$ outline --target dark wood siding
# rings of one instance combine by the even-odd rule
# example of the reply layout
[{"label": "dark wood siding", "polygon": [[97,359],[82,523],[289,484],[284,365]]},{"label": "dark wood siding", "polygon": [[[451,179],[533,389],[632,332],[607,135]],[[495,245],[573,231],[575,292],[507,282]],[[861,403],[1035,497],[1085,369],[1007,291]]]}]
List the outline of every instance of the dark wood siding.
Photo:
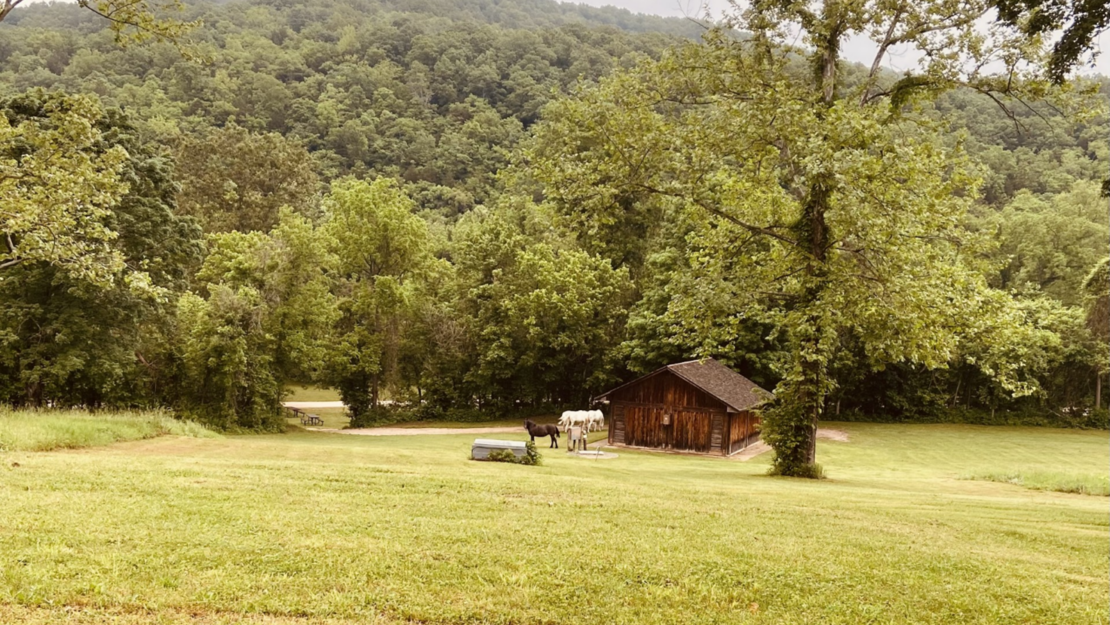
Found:
[{"label": "dark wood siding", "polygon": [[629,386],[610,396],[611,414],[610,443],[630,446],[723,454],[726,447],[725,427],[728,420],[724,404],[669,372],[661,372]]},{"label": "dark wood siding", "polygon": [[711,451],[711,426],[713,421],[711,412],[701,411],[683,410],[676,413],[672,418],[669,441],[670,447],[677,450],[685,450],[703,452]]},{"label": "dark wood siding", "polygon": [[729,414],[728,443],[728,454],[734,453],[756,442],[759,438],[758,426],[760,422],[760,418],[749,411],[738,413]]},{"label": "dark wood siding", "polygon": [[711,429],[710,452],[715,453],[724,453],[725,446],[724,435],[725,426],[728,416],[726,413],[718,412],[713,412],[711,415],[712,420]]},{"label": "dark wood siding", "polygon": [[662,371],[612,393],[610,402],[620,401],[629,403],[663,405],[671,407],[710,408],[725,410],[726,406],[718,400],[667,371]]},{"label": "dark wood siding", "polygon": [[627,405],[625,409],[626,420],[625,439],[625,444],[636,446],[651,447],[667,447],[667,441],[663,423],[664,410],[663,406]]},{"label": "dark wood siding", "polygon": [[625,408],[623,404],[615,402],[611,404],[611,413],[609,429],[609,442],[612,444],[625,444]]}]

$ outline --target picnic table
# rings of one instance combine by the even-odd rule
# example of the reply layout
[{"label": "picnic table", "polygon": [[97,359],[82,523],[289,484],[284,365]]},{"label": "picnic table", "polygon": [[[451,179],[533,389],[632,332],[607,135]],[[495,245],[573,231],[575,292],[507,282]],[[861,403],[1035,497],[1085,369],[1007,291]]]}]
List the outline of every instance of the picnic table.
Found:
[{"label": "picnic table", "polygon": [[309,413],[301,409],[293,407],[288,408],[295,414],[293,415],[299,418],[302,425],[323,425],[323,420],[317,415]]}]

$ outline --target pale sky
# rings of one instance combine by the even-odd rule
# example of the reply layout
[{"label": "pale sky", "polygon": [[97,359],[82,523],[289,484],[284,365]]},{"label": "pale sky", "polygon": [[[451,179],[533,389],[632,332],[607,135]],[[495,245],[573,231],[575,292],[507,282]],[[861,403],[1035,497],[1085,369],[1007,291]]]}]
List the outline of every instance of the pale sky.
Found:
[{"label": "pale sky", "polygon": [[[707,4],[715,17],[730,5],[727,0],[569,0],[574,2],[598,7],[603,6],[614,6],[627,9],[633,12],[674,17],[697,16],[702,14],[702,7]],[[850,60],[870,65],[873,59],[877,45],[862,36],[848,42],[844,50],[844,56]],[[917,57],[909,50],[897,51],[892,49],[886,56],[885,66],[896,71],[908,69]],[[1095,71],[1110,77],[1110,51],[1096,59]],[[1099,47],[1105,50],[1110,50],[1110,33],[1103,33],[1099,39]],[[1089,69],[1082,73],[1090,73]]]}]

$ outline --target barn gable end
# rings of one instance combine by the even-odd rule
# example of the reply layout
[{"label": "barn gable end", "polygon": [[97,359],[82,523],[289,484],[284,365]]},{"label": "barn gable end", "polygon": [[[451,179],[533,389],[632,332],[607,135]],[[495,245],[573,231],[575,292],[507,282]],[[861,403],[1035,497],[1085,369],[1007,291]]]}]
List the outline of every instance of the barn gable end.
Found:
[{"label": "barn gable end", "polygon": [[672,364],[599,396],[610,402],[609,444],[721,455],[735,453],[758,439],[758,417],[750,410],[772,396],[750,381],[714,360]]}]

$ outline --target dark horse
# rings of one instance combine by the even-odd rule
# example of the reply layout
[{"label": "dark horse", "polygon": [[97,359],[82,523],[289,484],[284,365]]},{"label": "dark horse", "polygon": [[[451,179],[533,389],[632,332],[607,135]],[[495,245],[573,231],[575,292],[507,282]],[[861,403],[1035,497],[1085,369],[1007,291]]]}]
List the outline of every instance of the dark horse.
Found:
[{"label": "dark horse", "polygon": [[524,427],[530,435],[534,443],[536,437],[551,436],[551,442],[549,448],[559,448],[557,437],[561,437],[560,431],[556,425],[539,425],[530,420],[524,421]]}]

